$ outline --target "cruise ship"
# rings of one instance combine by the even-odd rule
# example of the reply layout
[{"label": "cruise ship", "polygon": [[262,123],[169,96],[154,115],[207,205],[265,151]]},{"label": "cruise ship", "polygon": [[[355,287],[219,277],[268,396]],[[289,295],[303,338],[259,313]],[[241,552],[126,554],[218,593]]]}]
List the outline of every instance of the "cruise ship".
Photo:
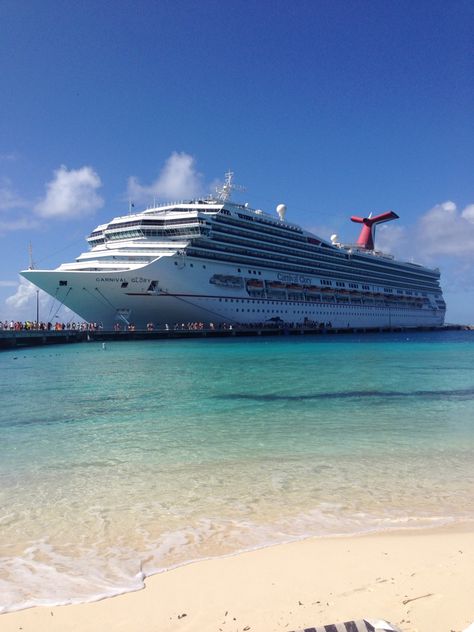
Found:
[{"label": "cruise ship", "polygon": [[375,249],[374,236],[376,225],[399,217],[392,211],[369,217],[351,217],[352,221],[361,224],[360,236],[355,244],[339,244],[336,234],[326,240],[286,220],[286,205],[279,204],[274,215],[232,201],[233,174],[228,172],[222,187],[209,197],[186,202],[158,205],[114,219],[97,227],[88,237],[89,249],[70,263],[64,263],[54,270],[29,269],[21,272],[24,277],[52,296],[58,308],[65,305],[88,322],[95,322],[106,329],[130,327],[173,327],[177,324],[198,323],[229,326],[280,323],[343,328],[408,328],[443,325],[446,307],[440,286],[440,271],[396,259]]}]

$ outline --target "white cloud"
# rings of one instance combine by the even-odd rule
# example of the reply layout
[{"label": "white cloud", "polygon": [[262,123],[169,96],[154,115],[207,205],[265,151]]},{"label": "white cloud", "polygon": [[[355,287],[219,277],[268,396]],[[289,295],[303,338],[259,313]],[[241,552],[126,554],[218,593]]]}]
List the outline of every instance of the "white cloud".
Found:
[{"label": "white cloud", "polygon": [[17,285],[17,281],[1,280],[0,281],[0,287],[16,287]]},{"label": "white cloud", "polygon": [[[20,312],[24,312],[25,308],[32,307],[34,302],[36,305],[36,292],[37,288],[31,283],[22,277],[20,277],[19,283],[14,283],[17,288],[15,294],[8,297],[5,302],[13,311],[17,320],[19,318],[18,313]],[[42,292],[45,298],[47,295]],[[28,317],[31,318],[31,313]]]},{"label": "white cloud", "polygon": [[437,205],[428,211],[421,219],[417,228],[419,246],[422,253],[428,256],[449,255],[457,258],[474,257],[474,205],[468,205],[462,212],[458,211],[456,204],[449,201]]},{"label": "white cloud", "polygon": [[149,185],[141,185],[137,177],[133,176],[129,178],[127,190],[129,198],[135,202],[141,202],[150,201],[154,198],[165,200],[192,198],[198,196],[202,191],[201,176],[196,170],[194,158],[188,154],[184,153],[173,152],[166,162],[156,180]]},{"label": "white cloud", "polygon": [[469,205],[462,211],[461,216],[468,221],[474,223],[474,204],[470,204],[472,205]]},{"label": "white cloud", "polygon": [[102,185],[100,178],[94,170],[89,166],[69,170],[64,165],[54,172],[54,177],[46,186],[46,197],[35,206],[35,210],[41,217],[50,218],[62,218],[77,217],[91,214],[103,206],[104,201],[96,192]]},{"label": "white cloud", "polygon": [[[56,315],[58,320],[66,322],[71,319],[80,320],[72,311],[56,302],[50,295],[43,291],[38,289],[34,284],[22,277],[19,277],[19,282],[14,282],[8,281],[8,287],[15,286],[16,290],[14,294],[6,298],[5,302],[6,310],[4,309],[5,314],[0,317],[3,319],[10,319],[22,321],[36,319],[36,302],[38,295],[39,307],[39,320],[44,322],[56,320]],[[54,311],[54,307],[61,308],[59,312]]]},{"label": "white cloud", "polygon": [[418,262],[432,265],[439,258],[445,256],[452,257],[455,261],[465,260],[469,261],[474,259],[474,204],[468,205],[460,212],[454,202],[448,201],[436,205],[421,216],[414,226],[409,227],[395,223],[385,224],[377,228],[376,239],[376,245],[377,249],[393,254],[398,257],[414,259]]}]

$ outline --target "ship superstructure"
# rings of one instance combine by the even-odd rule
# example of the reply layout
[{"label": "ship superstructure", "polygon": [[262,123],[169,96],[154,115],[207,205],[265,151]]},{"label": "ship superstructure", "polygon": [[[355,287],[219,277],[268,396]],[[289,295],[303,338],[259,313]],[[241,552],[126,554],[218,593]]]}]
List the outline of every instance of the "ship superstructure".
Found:
[{"label": "ship superstructure", "polygon": [[151,323],[158,325],[192,322],[242,324],[273,322],[330,324],[334,327],[404,327],[435,326],[443,324],[446,306],[441,292],[439,271],[399,260],[375,250],[373,232],[376,223],[398,218],[393,212],[366,218],[352,217],[363,226],[358,244],[347,245],[323,239],[286,220],[286,206],[278,205],[276,216],[231,201],[232,173],[228,173],[223,187],[212,197],[185,202],[155,206],[139,212],[114,218],[110,223],[99,225],[87,238],[90,248],[71,263],[64,263],[54,270],[25,270],[21,274],[53,297],[59,305],[67,306],[87,321],[100,323],[107,329],[118,323],[142,328]]}]

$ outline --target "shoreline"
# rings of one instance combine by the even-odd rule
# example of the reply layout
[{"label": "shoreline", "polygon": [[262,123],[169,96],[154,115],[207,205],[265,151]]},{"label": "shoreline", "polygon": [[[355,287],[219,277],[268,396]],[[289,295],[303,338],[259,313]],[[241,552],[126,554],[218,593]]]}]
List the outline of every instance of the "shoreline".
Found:
[{"label": "shoreline", "polygon": [[246,628],[252,632],[288,631],[365,617],[386,619],[405,632],[428,630],[432,632],[461,631],[474,621],[472,590],[474,583],[474,525],[468,522],[429,529],[405,529],[349,536],[320,536],[189,563],[146,577],[144,589],[92,602],[63,606],[42,606],[1,614],[0,621],[2,631],[101,632],[106,629],[147,632],[204,631],[242,632]]},{"label": "shoreline", "polygon": [[187,566],[231,558],[277,547],[286,546],[313,540],[335,540],[356,539],[368,537],[387,536],[392,534],[400,536],[421,533],[442,532],[446,530],[460,532],[474,532],[474,518],[463,518],[439,520],[431,525],[425,523],[419,526],[402,526],[376,527],[361,531],[331,532],[293,536],[277,541],[262,542],[226,552],[205,555],[170,564],[169,566],[157,567],[146,572],[141,569],[133,576],[137,581],[136,585],[131,584],[127,587],[117,588],[117,592],[104,593],[81,597],[72,597],[68,600],[38,600],[34,603],[18,606],[14,606],[10,609],[2,610],[2,605],[0,601],[0,622],[2,615],[38,608],[56,608],[85,605],[119,597],[145,589],[148,581],[158,575],[175,571]]}]

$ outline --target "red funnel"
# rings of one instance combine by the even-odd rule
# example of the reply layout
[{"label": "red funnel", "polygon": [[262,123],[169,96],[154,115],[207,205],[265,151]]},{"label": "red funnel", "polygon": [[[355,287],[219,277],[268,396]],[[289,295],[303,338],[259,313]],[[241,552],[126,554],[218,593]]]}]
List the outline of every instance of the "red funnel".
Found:
[{"label": "red funnel", "polygon": [[373,217],[365,218],[354,216],[351,217],[351,221],[363,224],[357,243],[360,246],[366,249],[373,250],[374,248],[374,233],[372,230],[372,226],[381,223],[393,220],[398,219],[398,215],[392,211],[389,211]]}]

